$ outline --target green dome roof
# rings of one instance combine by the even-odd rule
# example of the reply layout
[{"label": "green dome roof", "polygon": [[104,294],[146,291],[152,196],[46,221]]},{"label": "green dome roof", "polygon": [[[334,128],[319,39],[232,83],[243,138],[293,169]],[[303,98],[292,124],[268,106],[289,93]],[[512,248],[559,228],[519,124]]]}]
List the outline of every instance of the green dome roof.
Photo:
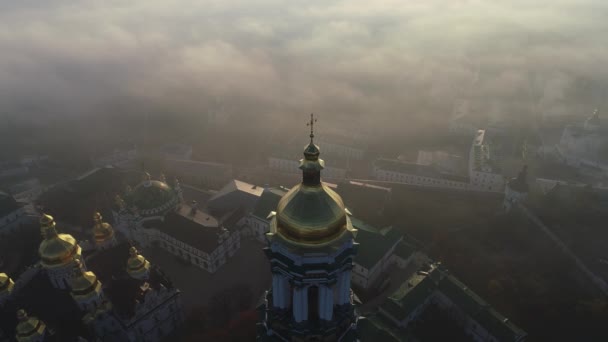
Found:
[{"label": "green dome roof", "polygon": [[135,206],[141,211],[153,210],[170,206],[172,207],[178,204],[178,198],[177,194],[170,186],[163,182],[155,180],[147,180],[136,186],[130,193],[125,196],[125,200],[129,207]]},{"label": "green dome roof", "polygon": [[324,184],[314,187],[299,184],[291,189],[279,202],[276,215],[278,232],[282,235],[291,240],[298,242],[310,244],[317,244],[326,242],[338,236],[347,229],[347,216],[343,201],[340,196]]}]

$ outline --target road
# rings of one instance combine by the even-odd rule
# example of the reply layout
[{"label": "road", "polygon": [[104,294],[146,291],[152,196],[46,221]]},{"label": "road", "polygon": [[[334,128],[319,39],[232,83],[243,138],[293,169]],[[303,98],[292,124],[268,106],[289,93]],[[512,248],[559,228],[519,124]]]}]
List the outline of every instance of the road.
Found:
[{"label": "road", "polygon": [[592,272],[570,249],[567,245],[544,224],[539,218],[523,205],[519,203],[519,207],[527,218],[532,222],[546,234],[557,246],[561,250],[573,261],[579,270],[589,277],[592,282],[606,295],[608,295],[608,284],[601,278]]}]

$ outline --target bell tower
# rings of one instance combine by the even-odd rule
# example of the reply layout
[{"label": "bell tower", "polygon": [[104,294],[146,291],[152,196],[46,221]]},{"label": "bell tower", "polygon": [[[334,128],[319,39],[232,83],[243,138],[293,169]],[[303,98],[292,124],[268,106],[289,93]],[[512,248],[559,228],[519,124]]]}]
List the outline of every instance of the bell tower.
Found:
[{"label": "bell tower", "polygon": [[270,262],[272,274],[272,286],[261,309],[262,318],[259,324],[258,341],[356,341],[356,327],[357,319],[352,301],[350,284],[353,261],[358,246],[354,241],[356,231],[351,224],[350,215],[339,195],[321,182],[321,171],[324,165],[323,160],[319,159],[320,149],[313,141],[314,135],[313,126],[316,121],[311,114],[310,128],[310,143],[304,148],[304,157],[300,162],[300,168],[303,173],[302,182],[291,189],[280,201],[275,212],[270,213],[270,231],[267,235],[268,247],[264,249]]}]

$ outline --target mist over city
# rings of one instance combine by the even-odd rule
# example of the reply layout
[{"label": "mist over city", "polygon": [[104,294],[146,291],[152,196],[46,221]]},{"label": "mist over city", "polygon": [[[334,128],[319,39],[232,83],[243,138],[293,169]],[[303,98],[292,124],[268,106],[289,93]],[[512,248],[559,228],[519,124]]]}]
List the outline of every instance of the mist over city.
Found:
[{"label": "mist over city", "polygon": [[411,0],[300,0],[106,1],[0,1],[0,341],[605,341],[608,337],[608,235],[604,229],[608,214],[608,70],[608,2],[596,0],[565,1]]}]

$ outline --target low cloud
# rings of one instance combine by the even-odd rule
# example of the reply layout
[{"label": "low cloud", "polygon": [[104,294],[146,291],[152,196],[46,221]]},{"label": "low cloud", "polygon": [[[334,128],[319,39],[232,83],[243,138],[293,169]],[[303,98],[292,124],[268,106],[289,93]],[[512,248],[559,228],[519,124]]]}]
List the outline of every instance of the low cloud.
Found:
[{"label": "low cloud", "polygon": [[[607,60],[608,3],[599,0],[551,1],[430,0],[425,2],[396,0],[315,0],[309,1],[251,0],[163,1],[157,0],[109,1],[25,1],[0,3],[0,115],[38,116],[77,115],[103,115],[116,109],[115,102],[127,103],[119,109],[136,113],[155,111],[169,115],[188,113],[198,116],[221,107],[235,117],[291,118],[313,111],[336,125],[349,118],[363,125],[394,130],[446,120],[456,98],[469,98],[483,111],[498,108],[505,115],[528,117],[544,112],[555,115],[604,104],[608,74],[604,65]],[[589,91],[579,91],[584,83]]]}]

